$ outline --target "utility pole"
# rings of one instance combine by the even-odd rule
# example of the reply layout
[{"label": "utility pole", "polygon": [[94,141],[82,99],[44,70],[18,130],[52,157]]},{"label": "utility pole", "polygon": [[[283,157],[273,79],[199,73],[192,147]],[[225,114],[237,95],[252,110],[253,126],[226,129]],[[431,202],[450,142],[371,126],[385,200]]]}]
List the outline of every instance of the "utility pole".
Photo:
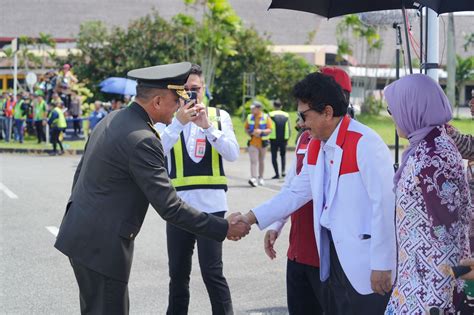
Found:
[{"label": "utility pole", "polygon": [[17,99],[17,76],[18,68],[17,70],[18,64],[17,56],[18,46],[18,38],[12,39],[11,46],[14,57],[14,69],[13,76],[14,80],[13,84],[14,90],[13,92],[14,96],[14,100],[16,103]]},{"label": "utility pole", "polygon": [[448,74],[447,81],[447,96],[452,107],[456,107],[455,88],[456,64],[455,40],[454,17],[453,13],[449,13],[448,18],[447,46],[447,70]]},{"label": "utility pole", "polygon": [[426,27],[427,37],[426,44],[427,52],[426,65],[425,63],[426,74],[437,82],[439,81],[438,66],[439,68],[439,20],[436,12],[429,8],[425,8],[427,28]]}]

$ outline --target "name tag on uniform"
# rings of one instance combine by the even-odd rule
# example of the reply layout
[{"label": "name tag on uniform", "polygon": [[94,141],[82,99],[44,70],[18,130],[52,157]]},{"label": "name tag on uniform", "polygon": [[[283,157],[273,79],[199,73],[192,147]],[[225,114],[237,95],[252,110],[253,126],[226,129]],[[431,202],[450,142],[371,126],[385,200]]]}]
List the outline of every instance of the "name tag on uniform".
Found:
[{"label": "name tag on uniform", "polygon": [[195,156],[196,158],[200,158],[204,157],[206,145],[206,140],[204,139],[197,139],[196,141]]}]

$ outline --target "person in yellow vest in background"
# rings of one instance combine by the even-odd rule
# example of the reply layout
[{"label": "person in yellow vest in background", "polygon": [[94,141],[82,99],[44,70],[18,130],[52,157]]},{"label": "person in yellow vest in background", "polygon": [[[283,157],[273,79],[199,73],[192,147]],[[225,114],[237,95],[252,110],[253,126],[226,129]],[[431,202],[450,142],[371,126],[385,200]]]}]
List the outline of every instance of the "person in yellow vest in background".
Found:
[{"label": "person in yellow vest in background", "polygon": [[273,179],[279,179],[280,177],[277,158],[278,152],[280,150],[281,164],[281,175],[285,178],[286,154],[287,143],[290,136],[290,131],[289,114],[283,111],[281,102],[279,100],[275,100],[273,105],[275,109],[269,113],[270,119],[271,117],[273,123],[273,127],[269,136],[270,142],[271,154],[272,160],[272,164],[276,175],[271,178]]},{"label": "person in yellow vest in background", "polygon": [[27,116],[28,108],[28,104],[25,102],[28,97],[25,93],[20,100],[14,105],[13,113],[14,127],[14,139],[20,143],[23,143],[24,137],[24,126]]},{"label": "person in yellow vest in background", "polygon": [[35,97],[33,101],[34,121],[38,143],[39,145],[42,141],[46,142],[46,137],[44,129],[44,125],[46,124],[47,112],[47,107],[46,102],[43,97],[45,93],[40,90],[35,93]]},{"label": "person in yellow vest in background", "polygon": [[64,150],[61,139],[61,134],[67,126],[66,120],[63,112],[60,107],[61,107],[62,103],[58,102],[50,102],[50,111],[48,117],[48,123],[50,127],[50,140],[53,146],[53,150],[49,155],[58,155],[57,148],[58,143],[61,150],[59,153],[60,155],[64,154]]},{"label": "person in yellow vest in background", "polygon": [[[169,177],[180,198],[193,207],[222,218],[228,209],[226,194],[227,188],[227,180],[224,173],[223,160],[234,161],[239,157],[240,149],[234,133],[232,122],[229,114],[224,110],[212,107],[207,107],[202,104],[205,90],[203,73],[201,67],[197,65],[192,65],[190,74],[184,86],[188,94],[195,96],[195,100],[183,104],[170,125],[166,126],[160,123],[155,125],[161,136],[163,148],[167,158]],[[202,276],[210,299],[212,314],[233,314],[233,309],[230,291],[226,279],[223,274],[222,249],[222,243],[191,233],[171,224],[166,225],[170,282],[167,314],[187,314],[190,299],[189,284],[194,246],[197,242],[199,262]]]},{"label": "person in yellow vest in background", "polygon": [[[272,129],[272,121],[269,115],[263,112],[262,109],[263,105],[259,101],[254,101],[251,106],[251,114],[248,115],[245,125],[245,129],[247,133],[251,138],[248,143],[248,150],[250,158],[251,168],[251,177],[248,182],[253,187],[259,185],[264,186],[264,181],[263,177],[264,171],[265,155],[267,147],[269,143],[269,135]],[[258,166],[258,181],[257,178],[257,164]]]}]

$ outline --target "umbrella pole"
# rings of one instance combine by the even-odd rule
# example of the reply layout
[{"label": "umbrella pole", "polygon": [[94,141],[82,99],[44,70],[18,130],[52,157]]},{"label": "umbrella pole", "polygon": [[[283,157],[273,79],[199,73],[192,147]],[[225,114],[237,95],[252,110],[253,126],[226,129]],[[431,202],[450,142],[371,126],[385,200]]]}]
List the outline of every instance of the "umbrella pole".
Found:
[{"label": "umbrella pole", "polygon": [[424,73],[426,76],[428,68],[426,67],[428,54],[428,47],[429,49],[428,42],[428,30],[429,24],[428,9],[429,8],[425,7],[425,14],[426,12],[425,21],[425,41],[426,45],[425,50],[426,50],[425,57],[426,55],[425,62],[423,65]]},{"label": "umbrella pole", "polygon": [[[394,23],[393,26],[394,30],[395,28],[396,40],[396,79],[397,81],[400,77],[400,53],[402,40],[401,31],[400,25],[398,23]],[[395,129],[395,162],[393,166],[396,173],[399,167],[399,137],[396,128]]]},{"label": "umbrella pole", "polygon": [[[410,44],[408,36],[407,16],[405,7],[403,4],[402,9],[403,21],[405,33],[406,49],[408,57],[408,63],[410,71],[410,74],[413,74],[412,62],[411,59]],[[396,79],[398,80],[400,77],[399,68],[400,70],[400,58],[401,36],[401,32],[399,24],[393,24],[396,31],[396,39],[397,43],[396,54]],[[399,137],[397,132],[395,128],[395,157],[394,170],[397,171],[399,166]]]},{"label": "umbrella pole", "polygon": [[410,71],[410,74],[413,74],[412,62],[411,57],[410,44],[408,34],[407,18],[406,9],[404,5],[402,7],[403,22],[404,22],[405,35],[406,47],[408,59],[408,63]]},{"label": "umbrella pole", "polygon": [[423,65],[424,61],[423,50],[423,12],[422,8],[419,9],[420,17],[420,73],[422,73]]}]

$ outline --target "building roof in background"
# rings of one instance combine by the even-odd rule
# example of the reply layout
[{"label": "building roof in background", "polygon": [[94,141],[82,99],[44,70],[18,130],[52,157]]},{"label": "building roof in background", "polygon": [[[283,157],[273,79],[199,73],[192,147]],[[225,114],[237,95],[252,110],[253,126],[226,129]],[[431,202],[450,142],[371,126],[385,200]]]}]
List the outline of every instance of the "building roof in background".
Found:
[{"label": "building roof in background", "polygon": [[[199,9],[195,10],[186,8],[182,0],[53,0],[44,1],[36,0],[3,0],[0,18],[0,37],[14,37],[22,35],[37,37],[40,31],[51,35],[55,38],[74,38],[77,34],[81,23],[91,20],[101,20],[109,26],[117,26],[126,27],[130,20],[136,19],[150,12],[154,7],[164,19],[170,19],[178,13],[182,12],[198,16],[203,13]],[[336,27],[341,18],[326,19],[313,14],[295,11],[274,9],[267,11],[271,0],[230,0],[231,4],[246,26],[253,26],[262,35],[267,34],[275,45],[300,45],[304,44],[319,45],[337,45],[335,33]],[[474,32],[473,15],[455,15],[456,52],[462,56],[473,55],[472,51],[465,52],[463,48],[465,34]],[[395,54],[395,38],[394,31],[390,26],[380,32],[384,41],[384,46],[380,55],[380,62],[371,59],[366,63],[374,65],[379,63],[388,66],[394,64]],[[442,15],[440,19],[440,54],[444,65],[446,56],[445,37],[447,26],[447,15]],[[359,64],[364,62],[360,51],[355,51],[354,56]],[[412,30],[415,37],[419,41],[417,20]],[[313,31],[317,31],[312,39],[309,34]],[[417,57],[412,53],[412,58]]]}]

